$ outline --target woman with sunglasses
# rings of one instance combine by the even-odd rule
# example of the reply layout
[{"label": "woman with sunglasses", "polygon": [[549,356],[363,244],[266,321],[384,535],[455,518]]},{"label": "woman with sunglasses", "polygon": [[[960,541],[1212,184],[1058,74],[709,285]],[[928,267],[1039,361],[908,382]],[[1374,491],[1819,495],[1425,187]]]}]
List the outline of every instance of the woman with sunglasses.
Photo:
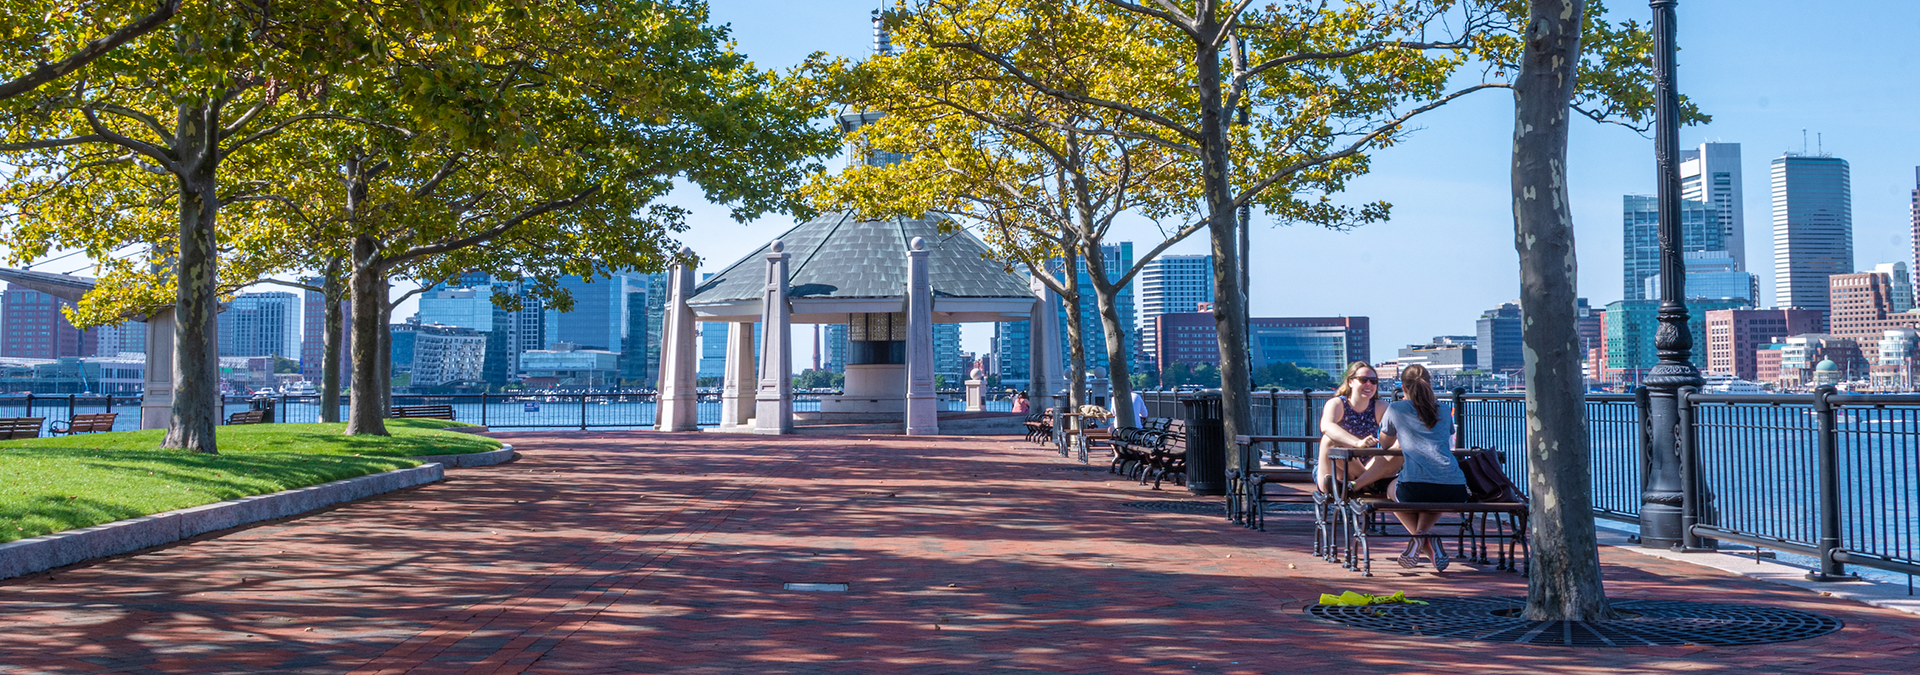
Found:
[{"label": "woman with sunglasses", "polygon": [[[1328,456],[1331,447],[1362,448],[1378,445],[1380,425],[1389,406],[1379,398],[1379,382],[1376,371],[1364,361],[1354,361],[1346,368],[1336,396],[1325,404],[1320,425],[1322,436],[1316,466],[1316,480],[1320,490],[1329,493],[1333,492],[1333,469]],[[1369,465],[1357,460],[1346,460],[1348,465],[1340,475],[1355,477],[1368,470]],[[1383,470],[1389,468],[1382,461],[1374,461]],[[1392,473],[1381,473],[1380,478],[1390,477]]]}]

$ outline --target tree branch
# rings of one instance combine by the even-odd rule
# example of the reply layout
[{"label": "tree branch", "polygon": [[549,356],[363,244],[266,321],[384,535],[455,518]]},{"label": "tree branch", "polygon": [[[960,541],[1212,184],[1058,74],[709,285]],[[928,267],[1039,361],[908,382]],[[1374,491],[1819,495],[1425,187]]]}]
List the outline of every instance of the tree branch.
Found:
[{"label": "tree branch", "polygon": [[528,209],[485,230],[467,237],[416,246],[384,259],[383,264],[390,265],[421,257],[452,251],[487,242],[504,234],[513,228],[536,217],[575,206],[589,199],[601,191],[602,186],[597,184],[570,196],[549,201]]},{"label": "tree branch", "polygon": [[1136,3],[1123,0],[1102,0],[1108,4],[1132,12],[1153,17],[1174,25],[1184,30],[1197,39],[1199,37],[1194,30],[1195,20],[1177,7],[1163,1],[1157,1],[1164,9],[1158,10]]},{"label": "tree branch", "polygon": [[89,42],[66,57],[54,63],[42,63],[30,71],[12,80],[0,84],[0,101],[31,90],[64,76],[81,68],[118,47],[160,27],[170,21],[177,13],[182,0],[161,0],[154,11],[124,26],[105,36]]},{"label": "tree branch", "polygon": [[0,152],[17,152],[61,147],[91,143],[110,142],[109,138],[96,134],[84,136],[55,139],[46,139],[34,141],[4,144],[0,144]]},{"label": "tree branch", "polygon": [[987,51],[976,43],[964,43],[948,42],[931,45],[938,48],[955,48],[971,52],[999,66],[1001,70],[1051,98],[1094,106],[1127,114],[1170,130],[1197,143],[1203,140],[1200,134],[1180,123],[1139,107],[1067,91],[1044,84],[1004,57]]},{"label": "tree branch", "polygon": [[121,135],[106,128],[91,108],[84,107],[80,109],[97,136],[101,137],[106,142],[116,144],[155,160],[163,169],[177,176],[185,173],[168,151],[148,143]]},{"label": "tree branch", "polygon": [[400,134],[409,139],[414,137],[414,132],[400,127],[354,116],[326,113],[311,113],[291,116],[229,145],[225,148],[225,152],[231,152],[247,145],[277,134],[293,124],[301,121],[316,120],[328,120],[345,121],[381,129]]},{"label": "tree branch", "polygon": [[1436,109],[1456,99],[1484,89],[1512,87],[1503,83],[1483,83],[1449,94],[1379,125],[1338,152],[1303,159],[1274,172],[1258,181],[1235,197],[1233,201],[1233,207],[1250,205],[1254,197],[1270,186],[1301,170],[1357,154],[1370,142],[1400,126],[1417,115]]}]

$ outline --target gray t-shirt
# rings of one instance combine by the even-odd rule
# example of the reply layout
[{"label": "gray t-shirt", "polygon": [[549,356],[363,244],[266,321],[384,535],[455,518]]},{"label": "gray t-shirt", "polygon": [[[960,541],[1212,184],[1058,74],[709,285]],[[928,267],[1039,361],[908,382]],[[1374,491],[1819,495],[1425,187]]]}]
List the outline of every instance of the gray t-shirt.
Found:
[{"label": "gray t-shirt", "polygon": [[1400,481],[1453,485],[1464,485],[1466,480],[1457,460],[1451,452],[1451,435],[1453,430],[1452,411],[1448,404],[1439,403],[1437,424],[1430,428],[1423,424],[1412,402],[1403,400],[1391,403],[1381,424],[1381,434],[1394,436],[1405,456],[1405,461],[1399,476]]}]

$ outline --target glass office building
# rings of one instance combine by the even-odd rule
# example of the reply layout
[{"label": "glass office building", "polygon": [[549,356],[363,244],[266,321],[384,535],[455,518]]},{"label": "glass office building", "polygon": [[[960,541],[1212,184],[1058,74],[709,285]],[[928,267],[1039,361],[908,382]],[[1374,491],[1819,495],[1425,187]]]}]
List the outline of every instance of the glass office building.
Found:
[{"label": "glass office building", "polygon": [[1850,168],[1845,160],[1829,156],[1788,153],[1771,161],[1771,177],[1776,295],[1773,303],[1777,306],[1829,310],[1829,276],[1853,273]]}]

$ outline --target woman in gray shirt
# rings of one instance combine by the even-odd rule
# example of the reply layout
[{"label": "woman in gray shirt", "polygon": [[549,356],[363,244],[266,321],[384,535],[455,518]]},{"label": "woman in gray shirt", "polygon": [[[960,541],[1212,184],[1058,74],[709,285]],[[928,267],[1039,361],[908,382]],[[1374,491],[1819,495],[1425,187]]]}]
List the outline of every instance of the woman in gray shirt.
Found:
[{"label": "woman in gray shirt", "polygon": [[[1465,476],[1452,452],[1453,410],[1438,403],[1433,392],[1428,371],[1422,366],[1414,363],[1401,372],[1402,388],[1408,400],[1392,402],[1382,422],[1380,433],[1381,447],[1401,449],[1403,461],[1398,478],[1388,489],[1396,502],[1465,503],[1468,499]],[[1412,535],[1404,552],[1396,559],[1404,568],[1418,565],[1420,549],[1426,549],[1437,571],[1444,571],[1450,562],[1436,538],[1428,534],[1443,514],[1439,511],[1397,512],[1393,514]]]}]

